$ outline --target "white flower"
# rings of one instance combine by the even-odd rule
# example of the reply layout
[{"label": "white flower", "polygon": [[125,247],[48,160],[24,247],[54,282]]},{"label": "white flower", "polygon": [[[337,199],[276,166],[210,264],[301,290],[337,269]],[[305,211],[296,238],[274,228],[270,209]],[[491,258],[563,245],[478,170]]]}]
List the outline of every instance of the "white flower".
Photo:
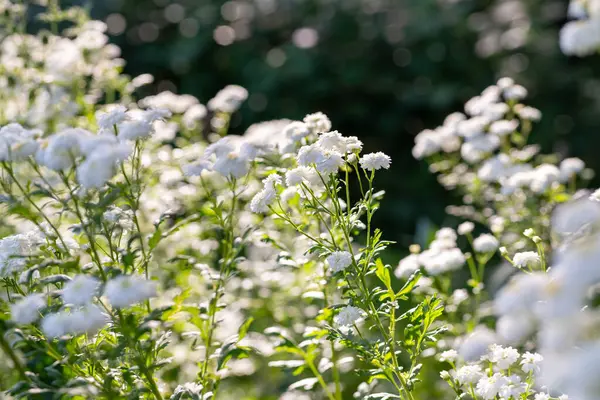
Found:
[{"label": "white flower", "polygon": [[513,263],[515,267],[520,268],[533,267],[537,266],[542,262],[538,253],[533,251],[529,251],[525,252],[516,253],[513,258]]},{"label": "white flower", "polygon": [[342,134],[337,131],[332,131],[326,132],[320,134],[316,144],[320,149],[344,153],[346,152],[345,139]]},{"label": "white flower", "polygon": [[268,211],[270,206],[276,198],[277,192],[272,189],[263,189],[254,196],[251,201],[250,206],[250,210],[255,213],[264,213]]},{"label": "white flower", "polygon": [[341,310],[334,318],[334,322],[339,326],[344,327],[348,327],[353,325],[360,321],[364,316],[365,312],[359,308],[352,306],[347,306]]},{"label": "white flower", "polygon": [[531,372],[538,373],[540,370],[539,364],[543,361],[543,356],[537,353],[525,352],[522,356],[520,364],[522,369],[526,374]]},{"label": "white flower", "polygon": [[487,358],[490,362],[495,363],[498,368],[502,370],[506,370],[507,369],[517,362],[520,356],[519,352],[515,349],[511,347],[505,347],[495,344],[490,346],[490,350]]},{"label": "white flower", "polygon": [[314,169],[304,166],[300,166],[293,169],[288,170],[285,177],[287,186],[296,186],[302,183],[309,183],[316,184],[320,179]]},{"label": "white flower", "polygon": [[450,298],[450,303],[455,306],[458,305],[468,299],[469,297],[468,291],[465,289],[455,289]]},{"label": "white flower", "polygon": [[315,144],[311,144],[313,145],[304,146],[299,149],[298,153],[297,158],[299,165],[304,166],[309,166],[312,164],[317,164],[325,159],[324,151],[319,147]]},{"label": "white flower", "polygon": [[98,280],[91,276],[87,275],[78,275],[64,285],[61,295],[65,304],[80,305],[85,305],[91,302],[92,299],[96,294],[100,284]]},{"label": "white flower", "polygon": [[574,157],[572,158],[567,158],[563,160],[560,164],[560,173],[562,182],[567,182],[572,176],[577,174],[581,172],[585,167],[585,163],[579,158]]},{"label": "white flower", "polygon": [[519,100],[523,99],[528,96],[526,95],[528,94],[527,89],[520,85],[515,85],[505,88],[503,92],[506,99],[513,100]]},{"label": "white flower", "polygon": [[327,132],[331,130],[331,123],[329,119],[326,115],[321,112],[315,112],[317,113],[310,114],[305,117],[303,121],[306,125],[311,131],[313,133],[320,133]]},{"label": "white flower", "polygon": [[360,160],[360,164],[363,169],[372,171],[374,170],[378,170],[382,168],[389,169],[391,162],[390,157],[382,152],[378,152],[374,153],[370,153],[362,156]]},{"label": "white flower", "polygon": [[400,279],[404,278],[405,279],[409,277],[420,268],[419,255],[417,254],[411,254],[399,261],[398,266],[394,272],[395,276]]},{"label": "white flower", "polygon": [[485,376],[480,379],[477,383],[475,393],[486,400],[491,400],[495,398],[498,394],[501,388],[508,382],[506,377],[499,373],[495,373],[494,375],[490,376]]},{"label": "white flower", "polygon": [[589,199],[593,201],[600,202],[600,189],[596,189],[589,197]]},{"label": "white flower", "polygon": [[236,85],[228,85],[216,94],[214,98],[209,101],[207,105],[209,109],[230,113],[235,112],[248,97],[248,91],[243,87]]},{"label": "white flower", "polygon": [[115,206],[110,206],[103,214],[103,218],[111,225],[115,225],[121,228],[126,230],[130,230],[134,228],[133,215],[132,209],[124,210],[119,207]]},{"label": "white flower", "polygon": [[105,129],[113,129],[114,125],[116,125],[125,120],[127,108],[122,105],[117,105],[106,111],[97,111],[95,114],[98,126]]},{"label": "white flower", "polygon": [[485,253],[493,252],[497,250],[499,246],[498,240],[493,236],[489,234],[482,234],[473,241],[473,246],[476,252]]},{"label": "white flower", "polygon": [[156,283],[152,281],[146,280],[141,277],[130,275],[121,275],[107,282],[104,291],[104,295],[112,306],[117,308],[121,308],[129,306],[150,298],[156,296]]},{"label": "white flower", "polygon": [[329,267],[334,273],[339,272],[345,269],[352,264],[352,256],[350,252],[344,251],[335,251],[330,254],[326,259],[327,263],[328,263]]},{"label": "white flower", "polygon": [[183,166],[183,171],[186,176],[200,176],[203,171],[208,171],[212,170],[212,163],[206,160],[200,160],[193,163]]},{"label": "white flower", "polygon": [[132,147],[124,143],[119,143],[115,145],[105,145],[98,148],[91,154],[87,156],[85,160],[77,167],[77,181],[85,188],[101,188],[116,174],[118,163],[123,162],[131,153]]},{"label": "white flower", "polygon": [[249,167],[249,163],[248,159],[238,152],[232,151],[225,156],[219,157],[217,159],[213,166],[213,170],[221,174],[222,176],[227,177],[231,176],[238,179],[244,176],[248,173]]},{"label": "white flower", "polygon": [[535,122],[540,120],[542,116],[541,111],[535,108],[528,106],[522,106],[522,105],[519,107],[515,106],[515,110],[516,112],[522,119],[527,120],[533,121]]},{"label": "white flower", "polygon": [[122,122],[117,125],[118,138],[122,140],[135,140],[149,137],[153,130],[151,123],[145,120],[141,119],[139,120],[131,120]]},{"label": "white flower", "polygon": [[40,244],[43,243],[43,238],[39,231],[31,231],[24,234],[17,234],[0,239],[0,277],[5,277],[23,270],[27,264],[27,257],[33,255]]},{"label": "white flower", "polygon": [[448,350],[441,353],[438,358],[440,362],[454,362],[458,358],[458,354],[456,350],[452,349]]},{"label": "white flower", "polygon": [[182,385],[177,386],[173,394],[175,394],[174,395],[183,393],[185,394],[194,395],[198,396],[202,394],[201,391],[202,393],[203,385],[192,382],[190,382]]},{"label": "white flower", "polygon": [[19,124],[15,123],[12,123],[5,126],[0,129],[0,161],[20,161],[25,159],[30,156],[34,155],[38,149],[39,145],[38,141],[36,139],[41,135],[41,131],[35,130],[28,130],[24,128]]},{"label": "white flower", "polygon": [[460,224],[457,229],[458,234],[463,235],[465,235],[471,233],[474,229],[474,223],[470,222],[471,221],[467,221]]},{"label": "white flower", "polygon": [[42,320],[41,327],[45,335],[49,337],[59,337],[68,334],[78,335],[81,334],[90,334],[94,333],[106,325],[108,321],[108,317],[104,314],[100,308],[94,305],[89,305],[73,311],[63,311],[53,314],[49,314]]},{"label": "white flower", "polygon": [[323,158],[316,164],[316,168],[320,173],[324,175],[328,175],[337,173],[340,167],[344,165],[345,161],[340,153],[333,151],[325,151],[323,154]]},{"label": "white flower", "polygon": [[81,145],[84,140],[93,135],[89,132],[78,128],[71,128],[62,131],[49,137],[43,146],[41,146],[36,155],[38,162],[43,165],[54,170],[60,171],[72,167],[74,162],[81,154]]},{"label": "white flower", "polygon": [[455,376],[457,381],[462,385],[466,385],[473,384],[479,381],[483,376],[482,370],[480,366],[475,364],[476,365],[466,365],[461,367],[456,370],[456,374]]},{"label": "white flower", "polygon": [[500,120],[492,123],[489,128],[489,132],[496,135],[500,136],[504,136],[514,132],[518,128],[518,124],[519,124],[517,120]]},{"label": "white flower", "polygon": [[45,296],[38,294],[34,294],[25,297],[16,303],[11,305],[11,320],[18,324],[29,324],[37,320],[40,316],[39,310],[46,306]]},{"label": "white flower", "polygon": [[534,400],[549,400],[552,398],[546,393],[541,392],[536,394],[535,393]]},{"label": "white flower", "polygon": [[201,104],[193,104],[187,109],[182,117],[182,122],[187,129],[195,129],[198,125],[199,121],[205,118],[207,114],[207,110],[205,106]]},{"label": "white flower", "polygon": [[561,30],[559,42],[562,52],[567,55],[573,55],[581,57],[593,54],[597,51],[600,46],[600,19],[590,19],[588,20],[579,20],[566,23]]},{"label": "white flower", "polygon": [[293,121],[286,126],[283,131],[284,135],[285,136],[290,138],[294,141],[299,141],[309,135],[311,132],[310,128],[303,122],[299,121]]},{"label": "white flower", "polygon": [[519,399],[521,395],[527,391],[528,384],[524,382],[521,382],[521,378],[516,375],[512,375],[507,377],[507,381],[500,389],[499,394],[500,398],[504,400],[513,399]]}]

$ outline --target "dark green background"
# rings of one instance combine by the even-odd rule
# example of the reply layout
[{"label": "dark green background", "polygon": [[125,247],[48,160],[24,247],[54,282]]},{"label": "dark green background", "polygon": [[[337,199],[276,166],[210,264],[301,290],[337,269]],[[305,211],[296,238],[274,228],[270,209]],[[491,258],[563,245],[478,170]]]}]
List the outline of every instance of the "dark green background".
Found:
[{"label": "dark green background", "polygon": [[[414,160],[410,154],[414,136],[423,128],[436,128],[450,112],[461,110],[465,101],[502,76],[511,76],[530,90],[529,103],[543,111],[543,120],[535,129],[533,140],[542,144],[544,150],[583,158],[593,169],[598,169],[598,139],[600,87],[597,70],[600,64],[596,56],[583,59],[567,58],[558,49],[558,33],[566,18],[567,0],[482,1],[477,0],[260,0],[231,2],[212,0],[99,0],[91,3],[93,17],[104,20],[112,14],[111,30],[120,32],[112,40],[122,48],[128,74],[152,73],[156,78],[155,86],[146,89],[146,94],[166,89],[195,95],[204,103],[226,84],[240,84],[249,90],[251,97],[234,120],[233,131],[239,134],[253,122],[282,118],[298,119],[318,109],[328,114],[337,130],[347,135],[355,135],[365,142],[366,151],[383,150],[393,158],[392,170],[380,174],[379,184],[389,192],[375,223],[386,230],[387,236],[403,245],[410,244],[414,233],[429,220],[439,225],[444,219],[444,205],[459,201],[445,192],[428,172],[425,163]],[[313,28],[319,33],[317,46],[304,50],[293,44],[293,31],[303,27]],[[221,25],[232,26],[243,36],[227,46],[217,44],[213,38],[214,30]],[[523,44],[504,33],[521,26],[530,26]],[[231,13],[232,4],[248,4],[254,12]],[[276,67],[268,60],[281,62],[282,53],[286,62]],[[481,43],[502,43],[491,48]]]}]

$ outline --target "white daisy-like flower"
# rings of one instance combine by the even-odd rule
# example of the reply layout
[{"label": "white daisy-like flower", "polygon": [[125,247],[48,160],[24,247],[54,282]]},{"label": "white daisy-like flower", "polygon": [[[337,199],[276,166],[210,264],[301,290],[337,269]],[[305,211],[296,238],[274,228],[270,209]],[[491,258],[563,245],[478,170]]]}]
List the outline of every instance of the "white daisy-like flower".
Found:
[{"label": "white daisy-like flower", "polygon": [[303,121],[310,130],[314,133],[318,133],[329,132],[331,129],[331,122],[325,114],[321,112],[315,112],[317,113],[310,114],[305,117]]},{"label": "white daisy-like flower", "polygon": [[334,318],[334,322],[339,326],[344,327],[348,327],[353,325],[359,322],[364,317],[365,313],[362,309],[352,306],[347,306],[341,310]]},{"label": "white daisy-like flower", "polygon": [[100,283],[96,278],[88,275],[77,275],[63,287],[61,295],[65,304],[80,305],[85,305],[91,302],[93,298],[97,293]]},{"label": "white daisy-like flower", "polygon": [[16,303],[11,305],[11,320],[18,324],[29,324],[37,320],[40,316],[39,310],[43,308],[46,304],[45,297],[40,294],[34,294],[25,297]]},{"label": "white daisy-like flower", "polygon": [[116,125],[122,122],[126,119],[127,113],[126,115],[127,109],[122,105],[116,105],[106,111],[96,111],[95,115],[97,123],[100,128],[108,129],[112,129]]},{"label": "white daisy-like flower", "polygon": [[378,170],[382,168],[389,169],[391,162],[391,158],[387,155],[382,152],[372,153],[366,154],[362,156],[359,162],[362,168],[369,171]]},{"label": "white daisy-like flower", "polygon": [[487,253],[492,252],[497,250],[499,246],[499,242],[493,235],[489,234],[482,234],[473,241],[473,246],[476,251],[482,253]]},{"label": "white daisy-like flower", "polygon": [[515,254],[513,258],[513,263],[515,267],[520,268],[534,267],[539,265],[541,263],[541,259],[538,253],[533,251],[528,251],[526,252],[520,252]]},{"label": "white daisy-like flower", "polygon": [[470,233],[474,230],[475,227],[473,222],[467,221],[460,224],[457,229],[458,234],[462,235],[466,235]]},{"label": "white daisy-like flower", "polygon": [[126,307],[143,301],[155,296],[157,290],[155,282],[144,279],[141,277],[133,275],[122,275],[107,282],[104,291],[104,295],[112,306],[118,308]]},{"label": "white daisy-like flower", "polygon": [[329,267],[334,273],[339,272],[345,269],[352,264],[352,255],[347,251],[335,251],[330,254],[326,259],[327,263]]}]

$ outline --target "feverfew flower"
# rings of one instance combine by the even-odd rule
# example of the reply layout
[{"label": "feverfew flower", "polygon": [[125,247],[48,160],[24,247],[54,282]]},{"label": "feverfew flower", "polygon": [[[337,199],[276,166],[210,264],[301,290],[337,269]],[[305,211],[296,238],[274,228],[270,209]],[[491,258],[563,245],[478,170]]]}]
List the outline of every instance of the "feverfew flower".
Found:
[{"label": "feverfew flower", "polygon": [[78,128],[71,128],[62,131],[51,136],[42,145],[36,154],[36,158],[39,163],[51,169],[58,171],[72,167],[75,159],[81,155],[81,145],[82,141],[91,136],[91,132]]},{"label": "feverfew flower", "polygon": [[118,144],[100,146],[89,155],[86,158],[77,168],[77,177],[78,181],[83,187],[88,189],[93,188],[101,188],[117,173],[117,165],[128,158],[132,150],[131,146],[124,143],[116,143]]},{"label": "feverfew flower", "polygon": [[334,322],[338,325],[342,327],[348,327],[353,325],[360,321],[365,315],[364,311],[359,308],[352,306],[347,306],[341,310],[334,318]]},{"label": "feverfew flower", "polygon": [[449,350],[448,350],[441,353],[438,358],[440,362],[453,362],[457,359],[458,355],[457,351],[453,349]]},{"label": "feverfew flower", "polygon": [[316,168],[321,174],[326,175],[335,174],[339,169],[345,163],[344,159],[340,153],[333,151],[325,151],[323,154],[323,158],[316,164]]},{"label": "feverfew flower", "polygon": [[219,173],[225,177],[232,177],[238,179],[246,175],[249,169],[249,160],[240,153],[241,152],[233,151],[224,156],[220,157],[219,156],[213,166],[213,170]]},{"label": "feverfew flower", "polygon": [[524,252],[516,253],[513,258],[513,263],[515,267],[520,268],[534,267],[540,264],[541,260],[539,255],[537,252],[530,251]]},{"label": "feverfew flower", "polygon": [[391,162],[391,158],[387,155],[382,152],[377,152],[375,153],[371,153],[363,155],[359,161],[362,168],[369,171],[378,170],[382,168],[389,169]]},{"label": "feverfew flower", "polygon": [[298,153],[297,158],[299,165],[304,166],[309,166],[312,164],[317,164],[324,160],[325,156],[323,150],[315,144],[310,145],[301,147]]},{"label": "feverfew flower", "polygon": [[11,305],[11,320],[18,324],[29,324],[37,320],[40,316],[39,310],[43,308],[46,304],[45,297],[40,294],[34,294],[25,297],[16,303]]},{"label": "feverfew flower", "polygon": [[495,363],[498,368],[502,370],[508,369],[512,365],[517,362],[520,356],[519,352],[515,349],[511,347],[505,347],[497,345],[490,346],[490,351],[487,357],[490,362]]},{"label": "feverfew flower", "polygon": [[145,120],[128,120],[130,121],[125,121],[117,125],[118,138],[122,140],[132,140],[132,141],[149,137],[153,131],[152,124]]},{"label": "feverfew flower", "polygon": [[129,306],[150,298],[156,296],[156,283],[134,275],[121,275],[107,282],[104,291],[104,295],[112,306],[117,308],[121,308]]},{"label": "feverfew flower", "polygon": [[458,234],[462,235],[466,235],[470,233],[474,230],[474,223],[470,222],[471,221],[467,221],[460,224],[457,229]]},{"label": "feverfew flower", "polygon": [[468,385],[473,384],[479,381],[483,377],[482,368],[478,365],[466,365],[456,370],[456,374],[455,376],[457,381],[462,385]]},{"label": "feverfew flower", "polygon": [[489,132],[496,135],[500,136],[504,136],[509,134],[515,131],[518,127],[518,120],[500,120],[492,123],[489,128]]},{"label": "feverfew flower", "polygon": [[99,127],[105,129],[113,129],[114,125],[116,125],[125,120],[126,114],[127,109],[122,105],[117,105],[106,111],[99,111],[95,113],[96,120]]},{"label": "feverfew flower", "polygon": [[331,270],[335,273],[339,272],[345,269],[352,264],[352,256],[350,252],[344,251],[335,251],[330,254],[326,259],[328,265]]},{"label": "feverfew flower", "polygon": [[539,364],[543,361],[543,356],[537,353],[526,352],[522,356],[520,364],[522,369],[526,374],[531,372],[538,373],[540,370]]},{"label": "feverfew flower", "polygon": [[501,388],[508,382],[506,377],[499,373],[496,373],[491,376],[485,376],[480,379],[477,384],[475,392],[485,400],[491,400],[495,398],[498,394]]},{"label": "feverfew flower", "polygon": [[47,337],[58,337],[70,334],[77,335],[86,333],[90,334],[94,333],[106,325],[108,321],[108,317],[104,314],[100,308],[94,305],[89,305],[73,311],[61,311],[57,313],[48,315],[42,320],[41,325],[42,330]]},{"label": "feverfew flower", "polygon": [[96,294],[99,287],[100,283],[96,278],[88,275],[77,275],[63,287],[61,295],[65,304],[80,305],[85,305],[91,302],[92,299]]},{"label": "feverfew flower", "polygon": [[581,172],[585,167],[585,163],[581,159],[574,157],[570,158],[565,158],[560,164],[559,169],[560,167],[561,181],[566,182],[573,176]]},{"label": "feverfew flower", "polygon": [[299,141],[309,135],[311,132],[310,128],[303,122],[299,121],[293,121],[284,128],[283,132],[285,136],[290,138],[294,141]]},{"label": "feverfew flower", "polygon": [[288,170],[285,177],[287,186],[296,186],[302,183],[314,184],[319,183],[320,179],[318,175],[314,169],[304,166],[300,166],[293,169]]},{"label": "feverfew flower", "polygon": [[498,240],[493,236],[489,234],[482,234],[473,241],[473,246],[476,252],[485,253],[493,252],[497,250],[499,246]]},{"label": "feverfew flower", "polygon": [[250,208],[252,212],[258,213],[262,213],[268,211],[269,207],[275,199],[277,195],[276,184],[281,185],[282,181],[280,176],[277,174],[270,174],[267,178],[263,180],[264,188],[254,196],[250,204]]},{"label": "feverfew flower", "polygon": [[315,112],[317,113],[310,114],[305,117],[303,121],[311,132],[316,134],[325,132],[329,132],[331,129],[331,122],[327,116],[321,112]]}]

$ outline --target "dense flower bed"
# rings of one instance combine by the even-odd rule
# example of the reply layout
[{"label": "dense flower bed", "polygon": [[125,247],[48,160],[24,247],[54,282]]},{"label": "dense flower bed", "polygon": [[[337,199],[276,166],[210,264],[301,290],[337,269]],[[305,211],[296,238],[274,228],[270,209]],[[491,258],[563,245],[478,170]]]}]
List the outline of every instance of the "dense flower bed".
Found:
[{"label": "dense flower bed", "polygon": [[[415,244],[395,268],[384,262],[386,250],[394,245],[371,222],[384,197],[375,179],[391,167],[393,161],[384,152],[364,153],[360,139],[338,133],[325,113],[313,112],[300,121],[278,120],[252,125],[243,136],[228,135],[229,120],[249,94],[240,86],[227,86],[204,105],[195,98],[166,92],[134,101],[136,89],[152,80],[150,76],[131,78],[121,74],[118,49],[108,44],[102,23],[88,20],[83,10],[50,8],[39,17],[49,25],[35,36],[24,33],[18,22],[0,43],[3,125],[0,131],[0,173],[3,237],[0,241],[0,347],[7,361],[0,366],[0,389],[14,398],[297,399],[433,399],[438,398],[509,399],[597,399],[597,270],[600,193],[577,189],[592,175],[580,159],[545,155],[527,140],[542,112],[524,104],[528,90],[505,77],[466,103],[464,113],[452,113],[439,128],[418,134],[412,155],[427,162],[444,187],[461,192],[464,204],[448,210],[465,221],[456,228],[442,227],[425,250]],[[7,21],[21,21],[27,11],[22,5],[2,2]]]}]

